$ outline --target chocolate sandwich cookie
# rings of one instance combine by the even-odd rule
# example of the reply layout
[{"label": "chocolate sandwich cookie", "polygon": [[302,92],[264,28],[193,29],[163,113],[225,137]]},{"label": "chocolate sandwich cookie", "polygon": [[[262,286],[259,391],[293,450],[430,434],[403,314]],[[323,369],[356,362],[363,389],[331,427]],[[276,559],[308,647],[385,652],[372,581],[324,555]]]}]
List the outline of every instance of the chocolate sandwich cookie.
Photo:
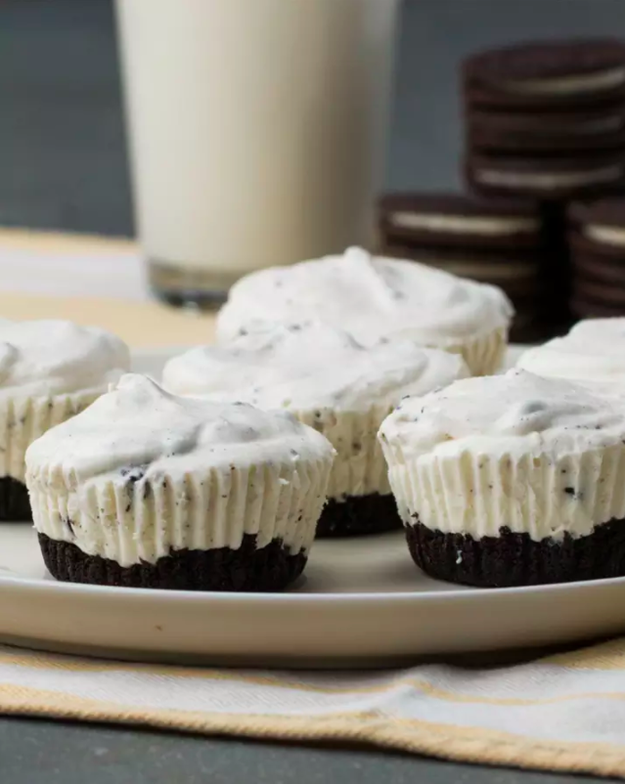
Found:
[{"label": "chocolate sandwich cookie", "polygon": [[586,203],[573,203],[569,209],[569,220],[575,230],[574,237],[574,244],[575,250],[581,253],[594,253],[625,258],[625,197],[619,195],[614,197]]},{"label": "chocolate sandwich cookie", "polygon": [[603,199],[593,203],[575,203],[569,209],[570,230],[569,239],[574,276],[573,285],[573,306],[577,315],[620,315],[625,313],[625,198]]},{"label": "chocolate sandwich cookie", "polygon": [[467,141],[470,148],[484,151],[516,153],[520,151],[530,151],[545,154],[560,154],[564,151],[594,151],[598,153],[613,149],[619,149],[625,147],[625,103],[620,102],[612,106],[573,112],[548,112],[544,111],[508,112],[477,110],[470,110],[467,117]]},{"label": "chocolate sandwich cookie", "polygon": [[581,280],[586,279],[600,283],[605,283],[616,288],[625,287],[625,256],[621,261],[614,259],[608,259],[595,255],[586,255],[579,253],[572,254],[572,264],[575,275]]},{"label": "chocolate sandwich cookie", "polygon": [[459,248],[503,248],[510,249],[535,247],[541,243],[541,219],[536,205],[529,201],[502,198],[484,199],[468,195],[447,193],[391,193],[382,197],[379,206],[381,234],[386,242],[394,244],[402,242],[410,246],[442,247]]},{"label": "chocolate sandwich cookie", "polygon": [[595,579],[625,575],[625,498],[621,490],[625,477],[625,402],[623,397],[579,382],[543,377],[515,368],[504,375],[462,380],[418,399],[409,398],[384,421],[379,433],[389,470],[389,478],[406,530],[409,549],[417,566],[435,578],[484,587],[516,586]]},{"label": "chocolate sandwich cookie", "polygon": [[570,308],[572,313],[578,318],[585,318],[589,319],[618,317],[624,315],[624,309],[616,305],[607,304],[604,302],[598,302],[592,299],[589,299],[577,292],[575,292],[570,301]]},{"label": "chocolate sandwich cookie", "polygon": [[610,38],[591,38],[516,44],[511,46],[480,52],[469,57],[461,64],[466,102],[473,107],[510,108],[577,107],[612,101],[625,97],[625,44],[621,40]]},{"label": "chocolate sandwich cookie", "polygon": [[586,194],[605,192],[623,185],[625,178],[625,155],[618,153],[600,155],[567,157],[512,156],[472,153],[467,158],[465,172],[468,184],[479,193],[492,194],[521,194],[541,200],[560,200]]},{"label": "chocolate sandwich cookie", "polygon": [[573,301],[585,302],[590,306],[597,306],[597,314],[602,315],[604,308],[613,315],[625,315],[625,287],[613,281],[587,277],[575,274],[572,285],[572,293]]},{"label": "chocolate sandwich cookie", "polygon": [[625,270],[625,246],[619,246],[611,243],[594,241],[583,235],[580,231],[585,227],[581,227],[577,230],[573,229],[569,232],[568,238],[571,254],[572,266],[589,271],[592,277],[595,270],[600,277],[605,278],[609,271],[613,271],[615,275],[619,277],[619,270]]},{"label": "chocolate sandwich cookie", "polygon": [[598,224],[594,225],[577,225],[573,224],[568,233],[568,242],[573,255],[580,255],[598,263],[620,262],[625,260],[625,244],[619,246],[618,242],[620,238],[618,227],[610,227]]}]

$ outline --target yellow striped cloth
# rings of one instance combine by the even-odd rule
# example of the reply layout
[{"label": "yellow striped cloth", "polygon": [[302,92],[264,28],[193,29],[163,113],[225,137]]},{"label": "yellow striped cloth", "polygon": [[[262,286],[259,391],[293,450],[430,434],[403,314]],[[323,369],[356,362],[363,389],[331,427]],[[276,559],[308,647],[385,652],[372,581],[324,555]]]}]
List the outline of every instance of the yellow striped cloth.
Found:
[{"label": "yellow striped cloth", "polygon": [[480,668],[436,663],[388,672],[314,672],[247,671],[129,663],[80,658],[0,647],[0,711],[6,714],[51,716],[69,719],[142,725],[202,733],[300,741],[355,742],[464,761],[625,777],[625,641],[620,640],[515,666]]},{"label": "yellow striped cloth", "polygon": [[[356,742],[459,760],[625,777],[625,639],[524,663],[489,666],[432,663],[394,671],[316,673],[241,671],[125,663],[27,651],[0,645],[0,713],[143,725],[197,732],[306,741]],[[11,290],[11,277],[5,277],[0,298],[0,316],[16,318],[61,317],[111,328],[135,347],[178,345],[208,341],[212,333],[213,319],[174,311],[151,302],[94,297],[49,297]],[[53,255],[128,253],[129,243],[0,232],[0,251],[22,254],[40,253]]]}]

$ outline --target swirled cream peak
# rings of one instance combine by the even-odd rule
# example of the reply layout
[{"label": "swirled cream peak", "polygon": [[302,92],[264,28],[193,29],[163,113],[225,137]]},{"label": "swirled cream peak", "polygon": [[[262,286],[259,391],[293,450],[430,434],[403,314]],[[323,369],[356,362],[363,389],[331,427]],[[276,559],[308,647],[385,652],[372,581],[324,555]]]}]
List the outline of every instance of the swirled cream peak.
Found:
[{"label": "swirled cream peak", "polygon": [[407,398],[383,423],[379,434],[384,448],[394,444],[401,450],[406,460],[457,457],[465,453],[495,457],[510,456],[513,460],[526,455],[554,460],[616,445],[621,445],[625,436],[625,403],[615,396],[607,396],[584,385],[566,380],[541,377],[519,369],[513,369],[504,375],[460,380],[443,389],[418,398]]},{"label": "swirled cream peak", "polygon": [[343,255],[302,262],[289,267],[275,267],[252,273],[241,280],[231,289],[229,299],[218,316],[218,335],[222,343],[254,327],[255,322],[283,322],[297,320],[320,320],[348,331],[363,345],[373,345],[382,338],[394,334],[408,335],[424,345],[439,347],[455,346],[471,338],[507,328],[512,314],[511,304],[501,290],[491,286],[463,279],[416,262],[373,256],[360,248],[350,248]]},{"label": "swirled cream peak", "polygon": [[346,332],[318,322],[294,322],[281,325],[266,325],[248,334],[239,336],[227,345],[199,347],[169,361],[163,372],[163,385],[174,393],[189,395],[208,395],[228,400],[242,400],[262,408],[287,408],[305,410],[327,407],[337,410],[367,410],[373,405],[394,405],[406,394],[421,394],[469,374],[461,356],[433,349],[422,348],[409,338],[393,337],[373,347],[365,347]]},{"label": "swirled cream peak", "polygon": [[119,338],[99,328],[81,326],[64,320],[43,320],[16,322],[1,320],[0,325],[0,397],[53,395],[98,388],[106,389],[108,383],[116,381],[122,373],[128,370],[130,363],[128,348]]},{"label": "swirled cream peak", "polygon": [[587,382],[616,383],[625,383],[625,318],[587,319],[575,325],[565,337],[553,339],[542,346],[526,351],[519,360],[516,366],[540,375],[572,379]]},{"label": "swirled cream peak", "polygon": [[204,399],[178,397],[168,393],[152,380],[142,375],[128,374],[122,377],[115,388],[102,396],[84,412],[48,431],[30,446],[26,454],[27,475],[34,475],[42,466],[49,470],[60,470],[65,477],[81,481],[120,471],[121,480],[130,470],[140,467],[144,477],[163,475],[178,477],[197,471],[206,475],[211,468],[227,471],[267,463],[285,464],[302,459],[329,459],[333,449],[322,435],[300,423],[287,412],[264,412],[246,404],[211,402]]}]

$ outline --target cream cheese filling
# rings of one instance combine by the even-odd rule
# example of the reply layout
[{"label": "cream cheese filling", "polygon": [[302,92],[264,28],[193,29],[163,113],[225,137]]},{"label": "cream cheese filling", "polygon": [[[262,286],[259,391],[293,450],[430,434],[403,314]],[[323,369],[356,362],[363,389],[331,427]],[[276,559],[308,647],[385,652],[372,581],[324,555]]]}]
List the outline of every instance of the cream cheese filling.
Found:
[{"label": "cream cheese filling", "polygon": [[624,169],[622,164],[614,164],[589,171],[575,172],[542,173],[538,172],[511,172],[488,169],[478,169],[475,173],[475,178],[478,182],[489,185],[519,188],[534,188],[542,190],[552,190],[567,187],[575,187],[617,180],[623,173]]},{"label": "cream cheese filling", "polygon": [[583,232],[586,237],[594,241],[619,247],[625,247],[625,227],[616,227],[597,224],[589,224],[583,227]]},{"label": "cream cheese filling", "polygon": [[625,67],[620,67],[596,73],[581,75],[547,78],[541,78],[507,81],[503,83],[503,87],[506,91],[530,95],[569,95],[599,90],[605,90],[625,84]]},{"label": "cream cheese filling", "polygon": [[529,233],[538,229],[540,223],[537,219],[525,217],[493,217],[451,216],[440,214],[423,214],[407,211],[392,212],[389,218],[390,222],[398,228],[408,228],[436,232],[445,232],[461,234],[472,234],[490,236],[500,236],[512,233]]}]

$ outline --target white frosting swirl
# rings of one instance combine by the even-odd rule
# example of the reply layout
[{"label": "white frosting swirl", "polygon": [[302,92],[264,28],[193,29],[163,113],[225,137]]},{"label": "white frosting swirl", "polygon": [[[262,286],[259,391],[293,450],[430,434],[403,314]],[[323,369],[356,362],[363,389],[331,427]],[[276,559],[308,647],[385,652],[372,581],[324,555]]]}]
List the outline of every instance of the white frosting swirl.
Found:
[{"label": "white frosting swirl", "polygon": [[502,527],[530,535],[534,540],[562,536],[566,531],[575,537],[590,534],[596,524],[625,517],[625,401],[567,380],[540,377],[516,368],[501,376],[457,381],[444,390],[406,400],[382,423],[380,438],[389,467],[389,478],[403,519],[408,526],[417,519],[430,528],[449,532],[470,534],[475,538],[498,535]]},{"label": "white frosting swirl", "polygon": [[130,366],[129,349],[119,338],[99,328],[81,326],[64,320],[45,320],[16,322],[1,320],[0,325],[0,399],[54,395],[98,388],[106,389],[108,383],[116,381]]},{"label": "white frosting swirl", "polygon": [[384,424],[381,431],[389,439],[402,443],[406,454],[416,457],[433,452],[446,455],[463,453],[547,455],[554,460],[564,455],[620,443],[625,436],[625,404],[616,398],[604,396],[585,387],[565,380],[543,378],[523,370],[514,369],[501,376],[464,379],[422,397],[405,399]]},{"label": "white frosting swirl", "polygon": [[95,401],[87,410],[50,430],[30,446],[26,455],[27,474],[35,472],[42,466],[59,468],[65,477],[80,481],[140,466],[144,469],[142,476],[181,476],[196,471],[206,474],[211,468],[228,469],[232,464],[238,468],[273,462],[323,459],[333,452],[331,446],[323,436],[298,422],[292,415],[284,411],[264,412],[246,404],[226,403],[170,395],[152,380],[144,376],[128,374],[123,376],[115,388]]},{"label": "white frosting swirl", "polygon": [[554,339],[539,347],[531,349],[524,353],[518,361],[517,366],[542,376],[566,378],[585,382],[617,384],[625,383],[625,318],[606,318],[581,321],[573,327],[567,336]]},{"label": "white frosting swirl", "polygon": [[506,330],[512,315],[511,305],[502,291],[494,287],[455,277],[444,272],[413,261],[376,257],[359,248],[350,248],[344,255],[303,262],[292,266],[266,269],[247,275],[231,289],[229,299],[218,316],[218,335],[222,343],[253,327],[255,321],[277,322],[318,319],[349,331],[362,345],[373,345],[383,337],[395,334],[405,334],[427,346],[456,349],[472,338],[489,335],[498,330]]},{"label": "white frosting swirl", "polygon": [[163,371],[163,385],[173,393],[191,395],[209,395],[213,398],[244,401],[263,408],[285,408],[296,410],[327,408],[337,411],[366,411],[374,405],[393,406],[406,394],[422,394],[469,374],[461,357],[434,349],[423,348],[407,338],[395,337],[368,349],[344,331],[318,322],[294,323],[281,325],[266,325],[257,331],[236,338],[226,346],[209,346],[195,348],[168,362]]}]

